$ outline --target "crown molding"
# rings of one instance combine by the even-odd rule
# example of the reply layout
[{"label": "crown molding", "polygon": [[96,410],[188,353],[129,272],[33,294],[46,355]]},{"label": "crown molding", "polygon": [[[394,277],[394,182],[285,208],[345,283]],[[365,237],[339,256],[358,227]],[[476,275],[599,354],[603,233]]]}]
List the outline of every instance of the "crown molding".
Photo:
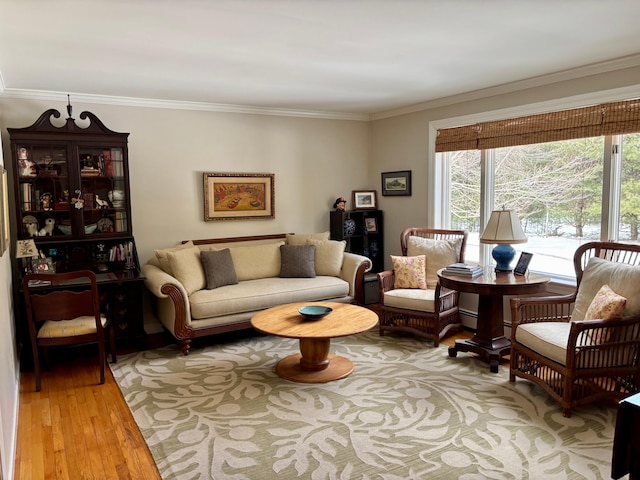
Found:
[{"label": "crown molding", "polygon": [[0,72],[0,96],[8,98],[16,98],[32,100],[61,101],[66,103],[68,94],[77,102],[139,107],[169,109],[206,111],[228,113],[278,116],[357,121],[370,121],[370,114],[364,114],[341,112],[319,111],[259,107],[254,106],[200,102],[177,101],[87,94],[24,89],[4,88]]},{"label": "crown molding", "polygon": [[620,58],[554,73],[535,77],[519,81],[508,83],[451,96],[398,108],[370,114],[371,120],[377,120],[455,104],[462,103],[489,97],[547,85],[551,84],[634,67],[640,66],[640,53]]}]

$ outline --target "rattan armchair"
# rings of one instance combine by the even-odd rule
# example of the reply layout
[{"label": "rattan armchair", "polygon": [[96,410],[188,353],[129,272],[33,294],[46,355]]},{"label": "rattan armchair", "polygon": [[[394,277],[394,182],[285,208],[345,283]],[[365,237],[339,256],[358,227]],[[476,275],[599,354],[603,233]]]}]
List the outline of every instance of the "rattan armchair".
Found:
[{"label": "rattan armchair", "polygon": [[[406,292],[410,298],[405,302],[415,308],[402,308],[404,301],[393,294],[395,279],[395,275],[393,269],[378,273],[380,313],[379,332],[382,336],[387,332],[407,332],[433,341],[434,347],[438,346],[441,339],[448,334],[462,330],[458,306],[459,292],[442,287],[439,283],[429,286],[429,290]],[[464,262],[464,255],[467,237],[467,232],[462,230],[453,230],[431,229],[411,227],[404,230],[400,237],[402,256],[408,256],[408,239],[412,236],[435,240],[454,241],[460,244],[457,262]],[[436,260],[432,258],[431,265],[427,257],[427,267],[442,268],[447,265],[434,265]]]},{"label": "rattan armchair", "polygon": [[[640,278],[640,246],[607,242],[590,242],[579,247],[573,255],[577,284],[575,293],[561,296],[511,299],[512,323],[510,367],[510,382],[520,377],[536,383],[561,405],[564,416],[569,417],[574,407],[597,401],[616,401],[638,391],[640,384],[640,319],[638,305],[640,282],[631,280],[635,277]],[[589,282],[592,290],[602,278],[618,293],[628,298],[624,316],[607,320],[577,320],[578,312],[585,310],[577,304],[588,302],[588,298],[580,298],[587,289],[584,284]],[[608,278],[592,276],[590,267],[596,263],[609,269]],[[608,262],[590,261],[594,257]],[[585,267],[589,272],[589,279],[585,274]]]}]

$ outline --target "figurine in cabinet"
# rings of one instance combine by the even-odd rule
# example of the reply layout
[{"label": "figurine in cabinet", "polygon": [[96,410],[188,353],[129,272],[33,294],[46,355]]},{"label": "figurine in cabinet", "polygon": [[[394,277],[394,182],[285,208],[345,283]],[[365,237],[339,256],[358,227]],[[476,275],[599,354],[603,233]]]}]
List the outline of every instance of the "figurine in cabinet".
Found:
[{"label": "figurine in cabinet", "polygon": [[38,236],[38,222],[35,217],[31,215],[26,215],[28,216],[23,217],[23,224],[25,233],[30,237]]},{"label": "figurine in cabinet", "polygon": [[36,166],[34,162],[30,160],[25,157],[18,160],[19,168],[19,176],[24,177],[36,177]]},{"label": "figurine in cabinet", "polygon": [[53,198],[52,194],[47,192],[48,193],[43,193],[40,198],[40,202],[42,210],[46,211],[50,211],[53,210],[52,202]]},{"label": "figurine in cabinet", "polygon": [[335,201],[333,205],[333,208],[337,211],[345,211],[346,205],[346,200],[342,197],[338,197]]},{"label": "figurine in cabinet", "polygon": [[55,219],[50,217],[47,217],[44,221],[44,227],[39,231],[39,235],[42,236],[52,236],[55,225]]}]

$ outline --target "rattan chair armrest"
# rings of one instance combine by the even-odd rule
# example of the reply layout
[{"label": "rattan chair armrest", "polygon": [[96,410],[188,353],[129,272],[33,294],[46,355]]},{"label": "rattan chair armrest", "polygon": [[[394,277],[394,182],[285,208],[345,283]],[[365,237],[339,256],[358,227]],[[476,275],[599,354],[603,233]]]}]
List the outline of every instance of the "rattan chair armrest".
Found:
[{"label": "rattan chair armrest", "polygon": [[394,289],[395,275],[393,270],[386,270],[388,271],[379,272],[377,275],[379,287],[380,292],[383,293]]},{"label": "rattan chair armrest", "polygon": [[538,322],[570,322],[571,314],[576,297],[575,293],[572,294],[564,295],[540,297],[530,297],[514,298],[510,299],[512,324],[512,333],[515,334],[515,330],[519,324]]},{"label": "rattan chair armrest", "polygon": [[604,320],[600,319],[572,321],[567,347],[567,368],[610,368],[626,366],[638,367],[639,358],[637,353],[640,349],[640,316]]}]

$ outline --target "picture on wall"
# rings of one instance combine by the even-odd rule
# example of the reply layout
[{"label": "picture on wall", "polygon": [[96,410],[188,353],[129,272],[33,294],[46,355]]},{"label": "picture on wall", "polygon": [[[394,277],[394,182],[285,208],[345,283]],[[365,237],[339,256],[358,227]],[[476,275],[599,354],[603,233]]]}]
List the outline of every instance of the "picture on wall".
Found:
[{"label": "picture on wall", "polygon": [[381,174],[382,184],[382,192],[383,196],[395,195],[396,196],[411,196],[411,170],[406,171],[384,172]]},{"label": "picture on wall", "polygon": [[353,191],[353,210],[373,210],[377,209],[376,192],[375,190],[371,191]]},{"label": "picture on wall", "polygon": [[275,218],[275,174],[255,173],[219,173],[205,172],[203,176],[204,184],[204,221],[222,220],[269,219]]}]

